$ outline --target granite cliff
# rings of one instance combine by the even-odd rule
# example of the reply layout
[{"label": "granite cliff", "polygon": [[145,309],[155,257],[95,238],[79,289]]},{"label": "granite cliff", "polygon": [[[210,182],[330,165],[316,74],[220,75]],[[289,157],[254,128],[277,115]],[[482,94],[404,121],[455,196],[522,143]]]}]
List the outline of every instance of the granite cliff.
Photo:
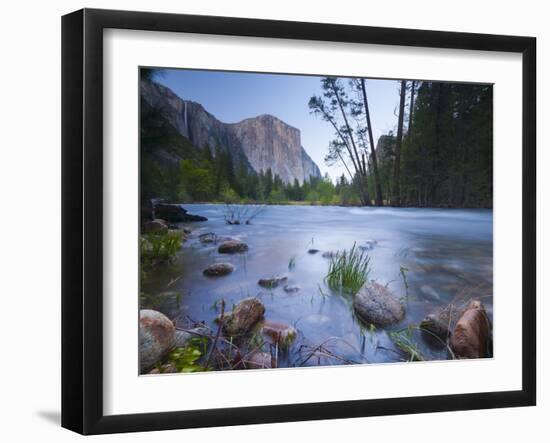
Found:
[{"label": "granite cliff", "polygon": [[319,168],[301,145],[300,131],[271,115],[262,115],[231,124],[223,123],[205,110],[201,104],[181,99],[170,89],[155,82],[141,81],[141,96],[150,106],[159,109],[172,126],[183,136],[190,140],[197,147],[209,146],[212,151],[218,145],[228,151],[236,164],[244,164],[256,172],[265,171],[270,168],[274,174],[278,174],[285,183],[291,183],[296,179],[301,183],[311,177],[320,177]]}]

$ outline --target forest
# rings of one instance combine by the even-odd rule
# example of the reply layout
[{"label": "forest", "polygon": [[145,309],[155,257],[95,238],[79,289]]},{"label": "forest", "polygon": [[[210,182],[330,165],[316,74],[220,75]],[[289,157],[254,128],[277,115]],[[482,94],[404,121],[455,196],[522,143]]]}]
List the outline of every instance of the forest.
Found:
[{"label": "forest", "polygon": [[[326,165],[341,165],[346,172],[333,181],[328,175],[299,182],[286,183],[269,169],[255,173],[249,165],[235,162],[225,146],[195,146],[172,127],[159,111],[141,100],[141,183],[143,196],[158,197],[175,202],[213,202],[287,204],[294,202],[327,205],[339,205],[492,208],[492,86],[424,81],[396,81],[399,104],[395,112],[396,128],[374,142],[372,119],[377,110],[369,108],[367,81],[363,79],[321,78],[322,94],[312,96],[308,104],[311,113],[330,125],[334,132],[334,139],[327,142]],[[159,146],[179,160],[171,161],[157,156]]]}]

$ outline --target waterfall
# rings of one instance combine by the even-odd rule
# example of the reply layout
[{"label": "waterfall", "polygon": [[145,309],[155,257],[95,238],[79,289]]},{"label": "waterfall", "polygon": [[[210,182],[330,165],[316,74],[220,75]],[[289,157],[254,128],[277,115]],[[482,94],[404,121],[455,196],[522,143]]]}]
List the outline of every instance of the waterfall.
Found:
[{"label": "waterfall", "polygon": [[188,138],[189,136],[189,132],[187,114],[187,101],[184,101],[184,117],[185,131]]}]

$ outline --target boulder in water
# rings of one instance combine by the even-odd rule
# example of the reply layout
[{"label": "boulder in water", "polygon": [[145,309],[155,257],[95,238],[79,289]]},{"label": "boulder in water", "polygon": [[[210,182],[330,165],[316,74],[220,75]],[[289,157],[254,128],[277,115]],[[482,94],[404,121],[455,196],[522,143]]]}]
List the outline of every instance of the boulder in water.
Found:
[{"label": "boulder in water", "polygon": [[173,348],[175,343],[175,328],[172,322],[163,314],[157,311],[148,309],[140,309],[139,336],[139,347],[140,369],[141,373],[145,373],[149,370]]},{"label": "boulder in water", "polygon": [[214,263],[206,268],[203,272],[204,275],[210,277],[215,277],[224,276],[229,274],[233,272],[236,268],[230,263]]},{"label": "boulder in water", "polygon": [[244,252],[248,250],[248,245],[242,241],[236,240],[225,240],[218,248],[218,252],[227,254]]},{"label": "boulder in water", "polygon": [[456,357],[463,359],[483,358],[488,355],[488,348],[490,337],[491,325],[483,304],[478,300],[473,300],[461,316],[458,321],[451,336],[451,347]]},{"label": "boulder in water", "polygon": [[243,335],[249,332],[255,324],[262,319],[266,309],[259,299],[255,298],[247,298],[242,300],[236,305],[231,313],[225,315],[224,317],[223,332],[229,336],[236,336]]},{"label": "boulder in water", "polygon": [[281,284],[287,282],[288,278],[289,277],[283,276],[275,276],[273,277],[260,279],[257,284],[265,288],[272,289],[277,287]]},{"label": "boulder in water", "polygon": [[374,282],[369,282],[364,285],[355,296],[353,304],[355,312],[360,319],[365,322],[377,326],[385,326],[397,323],[403,319],[405,314],[404,308],[400,302],[386,287]]}]

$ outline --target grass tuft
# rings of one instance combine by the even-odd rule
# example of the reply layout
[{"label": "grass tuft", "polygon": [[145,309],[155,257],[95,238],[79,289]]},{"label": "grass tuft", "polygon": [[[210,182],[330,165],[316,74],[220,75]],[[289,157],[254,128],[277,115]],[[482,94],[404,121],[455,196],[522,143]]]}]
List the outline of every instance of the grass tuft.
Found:
[{"label": "grass tuft", "polygon": [[329,266],[329,270],[325,280],[328,285],[332,290],[341,291],[355,295],[368,279],[370,268],[370,256],[357,248],[355,242],[353,246],[349,251],[345,250],[332,257]]},{"label": "grass tuft", "polygon": [[417,342],[414,340],[413,333],[414,325],[411,326],[397,331],[389,332],[389,336],[396,346],[401,351],[407,356],[409,361],[423,361],[425,360],[419,349]]}]

